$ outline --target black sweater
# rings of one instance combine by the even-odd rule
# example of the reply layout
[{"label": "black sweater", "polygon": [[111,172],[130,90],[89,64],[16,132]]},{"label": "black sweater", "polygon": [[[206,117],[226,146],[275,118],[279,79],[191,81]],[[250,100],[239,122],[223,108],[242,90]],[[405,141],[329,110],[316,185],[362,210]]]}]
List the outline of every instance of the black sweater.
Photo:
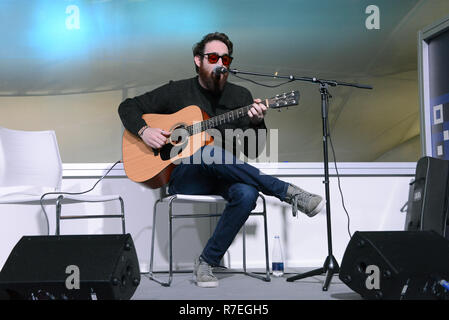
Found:
[{"label": "black sweater", "polygon": [[[246,88],[227,82],[224,87],[223,92],[218,96],[213,94],[205,89],[199,84],[198,77],[177,81],[172,81],[154,90],[133,98],[128,98],[120,104],[118,111],[123,124],[127,130],[136,135],[141,128],[146,125],[145,121],[141,118],[144,113],[172,114],[189,105],[197,105],[211,117],[216,116],[237,108],[249,105],[253,103],[253,99],[251,94]],[[217,128],[221,133],[224,138],[224,129],[235,129],[239,128],[244,131],[249,128],[258,129],[267,129],[263,120],[259,125],[253,125],[247,116],[229,123],[220,125]],[[247,149],[245,145],[245,155]],[[235,153],[235,149],[231,151]]]}]

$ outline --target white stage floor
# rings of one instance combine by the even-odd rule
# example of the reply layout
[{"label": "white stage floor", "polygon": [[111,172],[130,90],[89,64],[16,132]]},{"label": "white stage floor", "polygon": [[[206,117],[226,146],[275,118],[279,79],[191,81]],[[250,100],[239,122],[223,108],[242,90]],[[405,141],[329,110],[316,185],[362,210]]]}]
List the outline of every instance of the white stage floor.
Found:
[{"label": "white stage floor", "polygon": [[[135,300],[362,300],[361,296],[353,291],[342,282],[337,275],[333,276],[331,284],[327,291],[322,290],[323,283],[325,279],[324,275],[317,276],[299,280],[292,282],[287,282],[286,278],[308,270],[298,270],[298,272],[286,274],[282,277],[271,277],[271,281],[267,282],[239,273],[221,272],[223,273],[215,273],[220,282],[218,288],[201,288],[196,286],[191,273],[175,273],[170,287],[164,287],[154,281],[150,280],[146,275],[141,275],[141,282],[132,298]],[[161,279],[167,280],[167,273],[157,273],[156,276]]]}]

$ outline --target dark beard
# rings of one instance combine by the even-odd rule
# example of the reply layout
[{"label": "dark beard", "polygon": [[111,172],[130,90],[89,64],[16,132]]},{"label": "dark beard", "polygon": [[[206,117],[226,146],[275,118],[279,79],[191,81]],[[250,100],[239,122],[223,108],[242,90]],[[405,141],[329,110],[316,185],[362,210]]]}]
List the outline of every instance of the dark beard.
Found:
[{"label": "dark beard", "polygon": [[218,77],[218,78],[212,73],[208,73],[204,68],[200,67],[199,70],[199,76],[205,85],[207,90],[216,95],[220,94],[223,90],[227,78],[227,74],[222,77]]}]

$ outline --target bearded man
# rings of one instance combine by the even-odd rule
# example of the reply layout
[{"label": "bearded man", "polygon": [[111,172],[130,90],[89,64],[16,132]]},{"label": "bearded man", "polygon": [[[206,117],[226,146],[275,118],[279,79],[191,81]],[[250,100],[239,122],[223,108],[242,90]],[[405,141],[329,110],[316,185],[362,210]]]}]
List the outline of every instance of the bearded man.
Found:
[{"label": "bearded man", "polygon": [[[203,152],[203,148],[209,148],[208,153],[214,155],[214,159],[229,159],[229,153],[234,161],[223,161],[219,163],[210,163],[190,161],[179,163],[171,173],[168,190],[170,194],[190,194],[201,195],[218,194],[227,200],[227,204],[211,236],[201,254],[194,260],[194,274],[198,287],[218,287],[218,280],[211,270],[217,266],[255,206],[260,192],[293,205],[294,213],[297,208],[310,217],[320,212],[326,202],[321,196],[310,193],[298,187],[271,176],[263,174],[256,168],[247,163],[236,161],[235,149],[225,150],[222,145],[203,147],[199,152]],[[172,114],[187,106],[194,105],[198,106],[211,117],[216,116],[237,108],[251,105],[247,116],[216,128],[224,135],[226,129],[258,130],[266,129],[264,118],[267,108],[259,99],[253,99],[251,94],[246,88],[227,82],[228,72],[216,72],[221,68],[229,68],[232,61],[233,45],[226,34],[215,32],[207,35],[192,48],[195,68],[198,75],[189,79],[172,81],[156,89],[134,98],[128,98],[119,105],[119,114],[125,128],[142,139],[149,148],[160,149],[165,145],[170,134],[154,125],[150,128],[141,117],[146,113]],[[199,159],[193,154],[192,158]]]}]

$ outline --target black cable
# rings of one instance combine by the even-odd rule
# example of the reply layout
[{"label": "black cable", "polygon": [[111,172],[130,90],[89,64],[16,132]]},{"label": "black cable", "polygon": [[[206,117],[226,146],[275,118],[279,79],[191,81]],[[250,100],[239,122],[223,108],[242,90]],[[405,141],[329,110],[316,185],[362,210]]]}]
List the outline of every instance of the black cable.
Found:
[{"label": "black cable", "polygon": [[337,175],[338,186],[341,198],[343,208],[346,214],[347,218],[347,230],[350,238],[352,237],[350,229],[350,217],[347,210],[345,206],[343,193],[341,188],[340,179],[340,178],[337,165],[335,153],[329,128],[329,121],[328,124],[328,135],[333,155],[334,163]]},{"label": "black cable", "polygon": [[254,84],[270,88],[275,88],[291,82],[295,80],[291,79],[285,82],[281,83],[277,85],[268,85],[261,83],[258,82],[251,79],[246,78],[239,76],[235,75],[237,74],[232,73],[234,76],[240,79],[248,81],[254,83]]},{"label": "black cable", "polygon": [[40,204],[44,214],[46,220],[47,228],[47,235],[51,234],[50,233],[50,228],[49,223],[48,216],[43,205],[43,198],[48,195],[53,194],[57,194],[64,195],[62,194],[71,195],[79,195],[87,193],[93,190],[96,186],[117,164],[121,162],[121,160],[119,160],[114,163],[102,177],[98,180],[96,182],[92,187],[92,188],[86,191],[80,192],[48,192],[43,194],[40,199]]}]

